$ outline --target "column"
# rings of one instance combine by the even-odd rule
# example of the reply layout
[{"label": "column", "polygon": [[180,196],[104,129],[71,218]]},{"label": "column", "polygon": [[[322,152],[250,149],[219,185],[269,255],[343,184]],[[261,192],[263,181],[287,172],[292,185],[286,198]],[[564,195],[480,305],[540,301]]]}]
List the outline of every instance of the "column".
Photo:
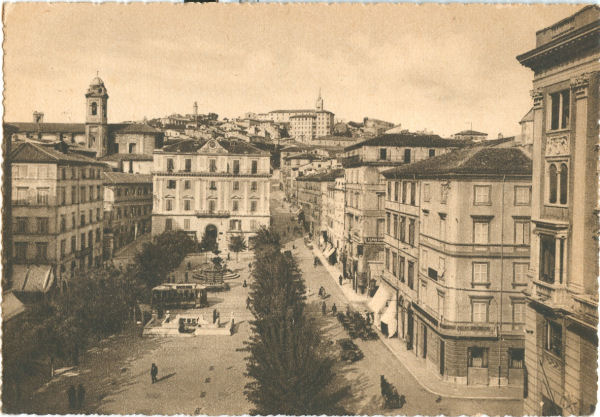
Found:
[{"label": "column", "polygon": [[563,278],[561,275],[560,264],[562,256],[562,252],[560,248],[560,245],[561,239],[557,237],[553,240],[555,240],[555,259],[554,280],[554,284],[557,285],[562,284],[564,283]]}]

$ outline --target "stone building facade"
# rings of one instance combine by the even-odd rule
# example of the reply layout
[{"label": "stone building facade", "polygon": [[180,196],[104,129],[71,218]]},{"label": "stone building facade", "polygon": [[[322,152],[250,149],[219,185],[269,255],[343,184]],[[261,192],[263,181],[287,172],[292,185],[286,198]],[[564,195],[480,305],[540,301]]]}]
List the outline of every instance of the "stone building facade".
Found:
[{"label": "stone building facade", "polygon": [[585,7],[573,15],[537,32],[535,48],[517,57],[521,64],[533,70],[533,182],[531,250],[526,327],[526,365],[528,372],[528,396],[525,400],[524,412],[528,414],[549,415],[578,415],[594,413],[597,398],[598,318],[598,191],[598,129],[600,70],[600,8],[594,5]]},{"label": "stone building facade", "polygon": [[216,241],[220,250],[227,253],[230,237],[237,234],[244,236],[249,242],[260,226],[268,227],[270,223],[270,155],[245,142],[225,139],[212,139],[207,141],[185,140],[154,151],[152,234],[156,235],[166,230],[182,229],[200,241],[206,233],[211,240]]}]

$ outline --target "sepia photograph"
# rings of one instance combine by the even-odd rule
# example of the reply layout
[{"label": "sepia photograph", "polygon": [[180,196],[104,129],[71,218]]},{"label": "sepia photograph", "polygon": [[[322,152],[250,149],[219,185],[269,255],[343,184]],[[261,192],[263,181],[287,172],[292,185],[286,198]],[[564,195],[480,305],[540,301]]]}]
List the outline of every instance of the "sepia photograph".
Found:
[{"label": "sepia photograph", "polygon": [[600,206],[600,7],[595,4],[266,4],[4,3],[3,8],[3,68],[1,281],[2,357],[1,412],[5,414],[60,415],[224,415],[595,416],[597,399]]}]

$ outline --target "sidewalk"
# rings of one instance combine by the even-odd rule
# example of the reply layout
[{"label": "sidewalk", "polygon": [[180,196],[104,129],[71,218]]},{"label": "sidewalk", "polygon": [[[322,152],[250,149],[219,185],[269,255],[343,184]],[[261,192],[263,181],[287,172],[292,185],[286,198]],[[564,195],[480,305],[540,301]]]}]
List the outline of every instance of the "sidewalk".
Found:
[{"label": "sidewalk", "polygon": [[[414,353],[407,350],[403,341],[397,338],[388,338],[374,327],[379,335],[379,339],[387,348],[419,383],[424,389],[433,394],[446,398],[451,398],[475,400],[521,400],[523,396],[523,387],[508,386],[498,387],[465,385],[448,382],[442,380],[415,357]],[[353,291],[350,283],[345,283],[341,288],[346,298],[352,303],[360,304],[360,309],[366,308],[369,298],[365,295],[358,294]],[[327,262],[322,253],[315,245],[312,252],[319,258],[333,280],[338,284],[339,271]]]}]

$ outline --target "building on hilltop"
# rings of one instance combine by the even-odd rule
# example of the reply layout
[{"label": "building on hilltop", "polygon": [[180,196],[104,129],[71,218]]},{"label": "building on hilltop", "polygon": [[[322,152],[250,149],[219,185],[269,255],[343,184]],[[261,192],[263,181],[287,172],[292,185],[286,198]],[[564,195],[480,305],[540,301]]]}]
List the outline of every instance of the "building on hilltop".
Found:
[{"label": "building on hilltop", "polygon": [[414,354],[414,361],[422,363],[441,379],[459,384],[480,385],[522,385],[524,374],[524,344],[525,298],[521,291],[527,284],[531,198],[531,161],[520,149],[479,146],[466,148],[382,172],[386,182],[384,250],[384,266],[377,292],[370,305],[375,314],[375,322],[388,337],[398,336]]},{"label": "building on hilltop", "polygon": [[13,245],[11,257],[13,267],[11,280],[15,293],[48,292],[55,278],[59,288],[64,289],[77,269],[84,270],[100,265],[102,260],[103,182],[101,172],[108,168],[96,160],[70,152],[67,144],[61,143],[54,146],[43,146],[31,143],[19,143],[12,151],[10,157],[12,180],[12,233]]},{"label": "building on hilltop", "polygon": [[516,57],[521,64],[533,70],[533,182],[531,250],[526,327],[525,360],[528,373],[528,394],[524,404],[524,413],[532,415],[582,415],[594,413],[597,399],[598,319],[598,204],[599,198],[598,129],[600,70],[600,8],[595,5],[584,7],[578,12],[544,29],[537,31],[535,48]]},{"label": "building on hilltop", "polygon": [[451,136],[453,139],[462,140],[469,140],[474,142],[478,142],[487,140],[488,134],[486,133],[476,131],[472,130],[465,130],[460,132],[459,132]]},{"label": "building on hilltop", "polygon": [[241,235],[250,241],[260,226],[268,227],[270,223],[270,154],[245,142],[225,139],[211,139],[205,141],[185,140],[166,146],[154,152],[153,186],[154,202],[152,217],[152,234],[156,235],[168,230],[181,229],[199,240],[206,235],[206,239],[217,243],[220,250],[227,253],[229,240],[234,235]]}]

